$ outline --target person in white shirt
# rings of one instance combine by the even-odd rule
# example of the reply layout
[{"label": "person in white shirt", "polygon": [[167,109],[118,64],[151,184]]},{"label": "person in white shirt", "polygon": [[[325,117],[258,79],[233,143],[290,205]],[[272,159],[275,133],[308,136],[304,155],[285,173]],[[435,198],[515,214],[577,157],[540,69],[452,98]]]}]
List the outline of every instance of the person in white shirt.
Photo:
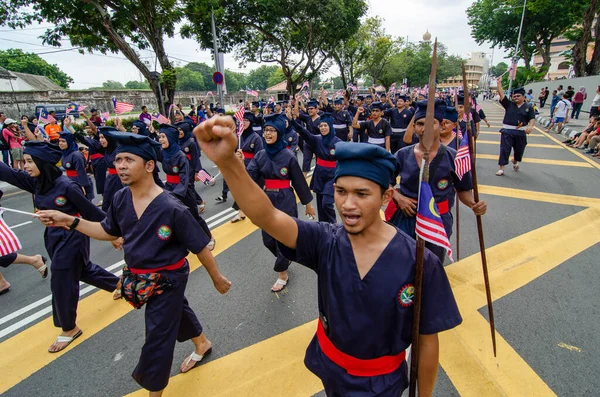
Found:
[{"label": "person in white shirt", "polygon": [[549,133],[552,128],[553,128],[555,124],[558,125],[558,129],[557,133],[560,134],[564,124],[568,123],[569,119],[569,111],[572,106],[570,102],[566,93],[562,95],[562,99],[557,103],[554,113],[554,116],[551,123],[548,127],[547,132]]}]

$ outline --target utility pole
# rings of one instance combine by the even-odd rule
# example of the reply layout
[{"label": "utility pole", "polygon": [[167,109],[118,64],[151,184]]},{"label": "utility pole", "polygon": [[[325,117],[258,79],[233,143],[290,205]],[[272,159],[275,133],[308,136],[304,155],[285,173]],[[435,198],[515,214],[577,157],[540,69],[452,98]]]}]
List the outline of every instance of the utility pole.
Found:
[{"label": "utility pole", "polygon": [[[211,11],[211,23],[213,39],[214,54],[215,64],[216,70],[224,74],[224,69],[222,64],[221,66],[221,60],[219,56],[218,47],[218,42],[216,34],[216,30],[214,18],[214,12]],[[224,75],[222,84],[217,84],[217,88],[219,100],[219,102],[224,109],[223,89],[224,81]]]},{"label": "utility pole", "polygon": [[[521,40],[521,37],[524,20],[525,13],[526,9],[527,0],[524,0],[524,2],[521,21],[519,29],[518,38],[513,57],[513,64],[515,65],[515,69],[514,73],[516,77],[516,63],[518,60],[517,55]],[[511,77],[510,77],[512,73],[509,73],[508,97],[511,98],[511,93],[513,79],[512,81]]]}]

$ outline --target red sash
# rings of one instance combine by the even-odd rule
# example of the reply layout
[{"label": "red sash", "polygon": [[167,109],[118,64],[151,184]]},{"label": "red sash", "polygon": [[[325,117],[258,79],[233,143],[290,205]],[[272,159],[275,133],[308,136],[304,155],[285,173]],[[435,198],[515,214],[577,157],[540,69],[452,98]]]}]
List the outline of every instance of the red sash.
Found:
[{"label": "red sash", "polygon": [[108,168],[108,173],[111,175],[116,175],[118,174],[116,168]]},{"label": "red sash", "polygon": [[272,179],[265,179],[265,189],[286,189],[291,187],[291,183],[290,180]]},{"label": "red sash", "polygon": [[167,173],[166,178],[167,183],[175,184],[179,184],[180,182],[180,178],[179,174],[168,174]]},{"label": "red sash", "polygon": [[328,168],[335,168],[336,166],[336,161],[330,161],[317,158],[316,164],[323,167]]},{"label": "red sash", "polygon": [[76,170],[66,170],[66,175],[69,177],[77,177],[78,175]]},{"label": "red sash", "polygon": [[149,269],[140,269],[129,267],[130,272],[136,274],[142,274],[155,273],[160,271],[169,270],[175,270],[180,268],[183,267],[186,261],[185,257],[173,264],[161,267]]}]

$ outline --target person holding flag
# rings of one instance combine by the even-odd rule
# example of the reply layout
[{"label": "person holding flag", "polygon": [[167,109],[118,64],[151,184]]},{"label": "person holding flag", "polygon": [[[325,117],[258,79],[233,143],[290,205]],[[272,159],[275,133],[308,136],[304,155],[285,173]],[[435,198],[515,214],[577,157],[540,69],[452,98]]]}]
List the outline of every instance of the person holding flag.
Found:
[{"label": "person holding flag", "polygon": [[[412,337],[416,242],[398,229],[382,220],[379,214],[380,208],[393,199],[389,181],[395,176],[395,158],[379,146],[340,142],[336,144],[335,203],[342,220],[339,224],[301,221],[276,208],[244,170],[241,162],[234,162],[231,153],[237,142],[230,132],[234,126],[232,118],[220,118],[201,124],[194,131],[204,152],[219,167],[249,219],[279,242],[278,246],[284,256],[313,270],[317,274],[319,319],[316,333],[307,350],[304,362],[308,369],[320,378],[328,396],[399,396],[407,386],[406,349],[410,346]],[[446,275],[440,262],[431,252],[425,251],[419,354],[420,361],[419,384],[420,395],[431,395],[437,375],[439,347],[438,333],[459,325],[462,320]]]},{"label": "person holding flag", "polygon": [[[452,233],[453,218],[451,211],[454,204],[456,189],[460,201],[473,210],[475,215],[482,215],[486,213],[487,207],[486,203],[482,201],[475,203],[471,178],[468,174],[460,178],[456,173],[455,163],[456,151],[440,143],[440,124],[443,120],[445,107],[444,102],[436,99],[434,117],[434,135],[432,147],[429,152],[430,160],[429,184],[448,239]],[[419,138],[418,144],[400,149],[395,155],[398,167],[396,176],[400,176],[400,185],[394,192],[394,201],[398,208],[391,217],[390,221],[413,238],[417,238],[415,231],[417,220],[418,199],[420,184],[420,166],[424,151],[422,140],[425,127],[425,116],[427,108],[427,101],[419,101],[417,105],[417,111],[414,117],[414,127],[415,133]],[[446,250],[442,247],[429,243],[425,245],[443,262]]]},{"label": "person holding flag", "polygon": [[86,171],[86,160],[83,155],[79,150],[76,140],[75,134],[69,130],[60,132],[59,146],[62,151],[62,156],[61,163],[67,176],[78,184],[83,190],[85,195],[88,200],[92,201],[94,197],[93,184]]}]

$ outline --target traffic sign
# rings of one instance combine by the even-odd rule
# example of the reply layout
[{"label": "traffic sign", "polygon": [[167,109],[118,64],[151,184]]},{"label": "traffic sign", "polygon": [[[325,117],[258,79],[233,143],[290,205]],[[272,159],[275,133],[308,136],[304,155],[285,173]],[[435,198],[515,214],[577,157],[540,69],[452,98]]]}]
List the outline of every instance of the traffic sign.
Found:
[{"label": "traffic sign", "polygon": [[223,84],[224,79],[223,74],[219,72],[215,72],[212,76],[213,80],[214,83],[218,85]]}]

